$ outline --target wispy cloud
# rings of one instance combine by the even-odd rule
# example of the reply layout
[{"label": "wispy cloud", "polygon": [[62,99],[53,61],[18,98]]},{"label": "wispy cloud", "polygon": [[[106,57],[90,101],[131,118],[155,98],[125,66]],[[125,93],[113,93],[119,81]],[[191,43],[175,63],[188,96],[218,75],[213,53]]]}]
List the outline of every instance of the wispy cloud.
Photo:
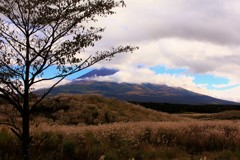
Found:
[{"label": "wispy cloud", "polygon": [[[44,81],[37,83],[33,86],[35,90],[39,89],[48,88],[54,85],[58,80],[59,79],[56,79],[52,80]],[[65,79],[61,81],[58,85],[63,85],[71,82],[71,80],[67,80]]]}]

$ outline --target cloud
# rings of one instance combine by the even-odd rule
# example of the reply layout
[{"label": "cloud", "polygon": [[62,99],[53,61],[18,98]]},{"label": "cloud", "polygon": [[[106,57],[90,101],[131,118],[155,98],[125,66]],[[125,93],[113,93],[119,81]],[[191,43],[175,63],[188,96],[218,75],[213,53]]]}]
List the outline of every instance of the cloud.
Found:
[{"label": "cloud", "polygon": [[[121,71],[112,77],[107,77],[113,80],[118,81],[136,82],[137,83],[144,82],[165,83],[169,85],[178,86],[202,93],[214,96],[221,98],[240,101],[240,96],[238,96],[239,86],[230,84],[240,84],[240,62],[239,64],[240,56],[240,22],[239,18],[240,12],[239,0],[230,0],[226,1],[220,0],[176,0],[172,1],[166,0],[150,0],[146,1],[132,0],[125,0],[128,8],[120,8],[116,9],[117,14],[106,18],[100,18],[97,25],[106,27],[106,31],[104,32],[102,41],[96,43],[95,48],[91,48],[87,51],[90,53],[96,50],[103,50],[121,44],[132,44],[140,47],[140,49],[132,54],[119,54],[110,62],[101,62],[94,67],[100,68],[101,66],[118,69]],[[207,88],[207,81],[202,84],[195,84],[194,77],[198,74],[206,74],[227,79],[229,84],[224,84],[212,85],[215,87],[219,87],[225,90],[220,91]],[[167,68],[184,69],[186,72],[181,75],[172,75],[167,73],[160,75],[154,73],[148,68],[153,67],[162,65]],[[136,67],[140,65],[144,65],[142,69]]]},{"label": "cloud", "polygon": [[240,86],[238,86],[227,88],[232,85],[231,84],[224,86],[225,85],[220,85],[217,87],[227,87],[226,89],[222,90],[212,90],[208,89],[206,84],[197,84],[193,81],[196,79],[192,76],[181,74],[167,74],[169,73],[162,74],[158,74],[147,68],[129,68],[126,70],[122,70],[113,75],[109,76],[91,78],[91,80],[102,81],[112,81],[120,83],[124,82],[133,83],[139,83],[137,84],[146,83],[160,84],[167,85],[173,87],[178,87],[182,88],[198,93],[211,96],[222,99],[240,102],[240,97],[235,93],[240,93]]},{"label": "cloud", "polygon": [[[149,66],[164,65],[171,68],[185,68],[192,73],[205,73],[227,78],[231,81],[240,81],[238,71],[240,66],[238,62],[240,58],[239,54],[240,50],[239,44],[240,40],[240,21],[237,20],[240,13],[240,7],[237,0],[231,0],[227,1],[215,0],[210,1],[206,0],[201,1],[197,0],[177,0],[173,1],[163,0],[156,1],[156,0],[143,1],[131,0],[126,0],[127,8],[119,8],[116,15],[99,20],[99,25],[106,26],[106,31],[103,35],[103,40],[96,44],[97,49],[107,49],[112,46],[116,46],[119,44],[130,44],[139,46],[140,50],[132,54],[125,54],[117,55],[115,59],[109,63],[100,63],[100,65],[108,65],[123,68],[121,65],[130,66],[135,66],[141,64]],[[95,50],[95,48],[89,51]]]},{"label": "cloud", "polygon": [[[36,90],[44,88],[49,88],[53,86],[58,80],[57,79],[53,79],[55,80],[44,81],[37,83],[32,87]],[[65,79],[61,81],[57,86],[66,84],[70,82],[71,82],[71,80],[67,80]]]},{"label": "cloud", "polygon": [[197,0],[176,0],[172,1],[166,0],[150,0],[146,1],[130,0],[126,0],[127,6],[126,8],[120,8],[116,10],[117,14],[104,19],[100,19],[99,24],[107,27],[104,35],[107,39],[111,39],[115,41],[108,41],[108,43],[117,41],[122,42],[131,42],[151,40],[155,40],[160,38],[175,37],[192,40],[205,41],[212,43],[235,45],[239,44],[240,40],[240,34],[239,29],[240,21],[238,21],[240,7],[237,0],[221,1],[223,0],[205,0],[201,1]]},{"label": "cloud", "polygon": [[217,98],[228,100],[239,102],[240,102],[240,98],[238,94],[236,94],[240,92],[240,86],[237,86],[232,88],[221,90],[207,90],[206,88],[205,94],[210,95]]},{"label": "cloud", "polygon": [[113,75],[109,76],[99,77],[92,78],[92,80],[103,81],[113,81],[121,83],[123,82],[136,83],[140,84],[143,83],[163,84],[165,84],[174,87],[182,87],[191,90],[196,89],[194,90],[201,89],[193,82],[194,78],[194,77],[181,74],[157,74],[153,71],[148,68],[140,67],[142,68],[137,67],[139,68],[131,67],[133,68],[126,68],[121,70]]},{"label": "cloud", "polygon": [[212,74],[219,77],[224,77],[230,80],[235,81],[240,81],[239,71],[240,67],[238,61],[240,58],[239,54],[240,50],[239,46],[234,47],[224,46],[216,44],[207,43],[196,41],[187,40],[175,38],[168,38],[164,39],[160,39],[156,41],[151,41],[147,42],[139,43],[140,49],[132,54],[122,54],[118,55],[110,62],[101,62],[95,67],[107,66],[120,69],[128,68],[132,66],[137,66],[140,64],[144,64],[145,66],[152,67],[160,65],[164,65],[168,68],[185,68],[188,73],[199,74]]},{"label": "cloud", "polygon": [[229,83],[225,84],[216,84],[212,86],[217,89],[222,90],[230,89],[238,87],[240,84],[238,83]]},{"label": "cloud", "polygon": [[[239,46],[230,46],[206,42],[189,40],[176,38],[165,38],[154,41],[150,41],[139,43],[141,49],[132,54],[124,54],[118,55],[110,62],[101,62],[94,67],[100,67],[105,66],[112,68],[116,68],[123,72],[119,72],[117,77],[112,77],[114,81],[137,82],[137,83],[144,82],[151,82],[164,84],[185,88],[200,93],[228,100],[240,101],[240,97],[236,93],[237,89],[234,89],[235,85],[231,88],[225,84],[220,84],[219,87],[225,87],[225,91],[213,90],[208,89],[206,84],[197,84],[193,81],[195,74],[206,74],[224,78],[229,80],[229,84],[240,84],[240,74],[239,76],[240,65],[238,61],[240,57],[238,54],[240,50]],[[182,76],[176,75],[171,75],[167,73],[163,75],[154,75],[148,68],[157,66],[162,65],[168,68],[173,68],[177,69],[181,68],[185,70]],[[140,63],[141,64],[146,67],[145,70],[136,70]],[[205,83],[208,83],[207,79]],[[213,87],[217,87],[215,84]]]}]

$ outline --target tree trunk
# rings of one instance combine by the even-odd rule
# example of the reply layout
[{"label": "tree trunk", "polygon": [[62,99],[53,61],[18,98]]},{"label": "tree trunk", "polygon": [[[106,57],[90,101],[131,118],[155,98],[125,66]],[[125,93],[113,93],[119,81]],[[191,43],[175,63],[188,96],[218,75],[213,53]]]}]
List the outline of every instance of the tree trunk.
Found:
[{"label": "tree trunk", "polygon": [[22,127],[23,127],[22,134],[22,145],[24,160],[28,160],[30,159],[29,154],[30,141],[30,137],[29,128],[30,128],[29,123],[30,118],[29,120],[30,115],[29,110],[29,91],[30,87],[29,83],[30,67],[31,64],[29,60],[30,56],[30,37],[29,32],[26,31],[26,61],[25,65],[26,67],[24,85],[24,94],[23,105],[22,122],[23,122]]},{"label": "tree trunk", "polygon": [[21,138],[22,144],[23,158],[24,160],[28,160],[30,159],[29,157],[29,153],[30,139],[29,124],[29,115],[28,113],[24,113],[22,117],[22,140]]}]

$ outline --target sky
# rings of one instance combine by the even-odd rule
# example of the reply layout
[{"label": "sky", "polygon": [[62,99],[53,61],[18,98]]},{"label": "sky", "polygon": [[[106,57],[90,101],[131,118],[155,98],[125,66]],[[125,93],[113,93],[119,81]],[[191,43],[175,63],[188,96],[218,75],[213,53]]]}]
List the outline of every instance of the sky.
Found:
[{"label": "sky", "polygon": [[[86,52],[93,52],[97,50],[104,50],[114,46],[131,44],[140,48],[133,53],[120,54],[115,57],[109,62],[104,61],[97,64],[91,68],[99,68],[103,67],[119,69],[120,71],[116,74],[111,76],[98,78],[97,80],[106,80],[119,82],[142,83],[148,82],[159,84],[164,84],[175,87],[181,87],[192,91],[222,99],[236,101],[240,102],[240,19],[240,0],[125,0],[127,7],[115,9],[116,14],[107,17],[99,18],[98,22],[93,25],[106,27],[102,40],[96,43],[95,48],[89,48]],[[63,82],[68,82],[90,70],[87,70],[70,77]]]}]

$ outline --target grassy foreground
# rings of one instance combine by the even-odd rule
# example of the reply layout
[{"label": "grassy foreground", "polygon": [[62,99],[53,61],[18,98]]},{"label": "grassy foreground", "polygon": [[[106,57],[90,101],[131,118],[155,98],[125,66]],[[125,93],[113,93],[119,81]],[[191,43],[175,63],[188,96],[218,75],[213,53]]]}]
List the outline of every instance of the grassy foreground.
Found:
[{"label": "grassy foreground", "polygon": [[[198,115],[193,118],[188,115],[171,115],[150,110],[124,102],[97,96],[68,96],[64,95],[51,99],[50,105],[42,104],[43,110],[38,110],[32,118],[32,123],[31,132],[33,136],[31,147],[31,158],[34,160],[112,160],[192,160],[236,160],[240,159],[240,121],[236,120],[215,120],[215,115],[206,115],[202,117],[204,119],[208,116],[208,120],[204,120]],[[21,155],[20,145],[18,141],[7,128],[1,127],[0,132],[0,160],[18,160]],[[89,121],[83,118],[83,111],[94,107],[93,112],[88,112],[93,124],[89,125]],[[114,117],[114,122],[109,122],[104,115],[106,112],[110,115]],[[91,117],[94,113],[98,112],[97,116]],[[72,120],[67,121],[66,119],[75,119],[73,124]]]}]

